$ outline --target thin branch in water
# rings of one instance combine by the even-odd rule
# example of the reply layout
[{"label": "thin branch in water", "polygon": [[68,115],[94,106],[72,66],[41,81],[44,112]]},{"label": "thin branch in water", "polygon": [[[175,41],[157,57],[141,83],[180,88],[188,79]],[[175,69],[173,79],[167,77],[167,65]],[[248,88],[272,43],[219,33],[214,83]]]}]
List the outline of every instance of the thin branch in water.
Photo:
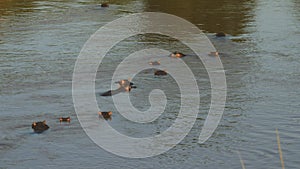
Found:
[{"label": "thin branch in water", "polygon": [[280,157],[281,165],[282,165],[282,169],[285,169],[284,165],[283,154],[282,156],[282,151],[280,143],[280,139],[278,129],[276,129],[276,133],[277,139],[278,149]]},{"label": "thin branch in water", "polygon": [[237,151],[238,157],[239,155],[240,162],[242,166],[242,169],[246,169],[245,166],[243,159],[242,159],[239,151]]}]

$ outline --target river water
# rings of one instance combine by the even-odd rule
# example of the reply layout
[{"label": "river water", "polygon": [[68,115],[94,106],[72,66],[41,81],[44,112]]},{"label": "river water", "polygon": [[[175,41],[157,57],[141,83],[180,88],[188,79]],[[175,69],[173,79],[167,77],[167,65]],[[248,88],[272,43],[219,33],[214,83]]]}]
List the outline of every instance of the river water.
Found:
[{"label": "river water", "polygon": [[[238,153],[243,160],[246,168],[281,168],[275,130],[279,130],[285,168],[299,168],[300,135],[299,92],[300,74],[299,50],[300,42],[300,6],[298,0],[274,1],[251,0],[205,1],[188,0],[184,2],[178,0],[172,1],[146,0],[137,1],[131,0],[121,1],[117,0],[111,1],[110,7],[105,9],[101,8],[98,1],[90,0],[59,1],[11,0],[2,0],[0,4],[0,140],[0,168],[201,168],[242,168]],[[84,44],[94,32],[107,23],[122,16],[143,11],[162,12],[176,15],[189,21],[203,30],[219,52],[224,53],[220,56],[226,73],[227,87],[227,100],[223,117],[217,129],[211,138],[203,144],[198,144],[197,140],[209,109],[210,91],[209,79],[199,60],[192,56],[184,58],[198,78],[201,100],[199,113],[195,125],[185,139],[168,152],[154,157],[142,159],[130,159],[117,156],[105,151],[92,142],[82,129],[77,119],[72,100],[72,74],[77,57]],[[136,137],[143,137],[154,135],[167,129],[175,119],[178,106],[178,89],[171,77],[157,79],[149,78],[149,72],[142,72],[133,79],[138,88],[131,92],[133,104],[139,109],[144,110],[150,106],[147,97],[152,89],[162,87],[170,101],[163,114],[157,121],[150,124],[136,124],[125,119],[114,110],[113,118],[108,123],[123,134]],[[153,35],[130,38],[116,46],[106,57],[103,69],[99,68],[96,83],[96,92],[102,92],[108,89],[109,77],[117,63],[125,56],[140,48],[137,44],[142,45],[152,44],[163,46],[171,50],[178,50],[178,46],[168,46],[166,38]],[[33,134],[30,123],[45,119],[50,126],[50,130],[41,134]],[[98,105],[110,107],[110,99],[103,99],[97,93]],[[72,116],[71,124],[59,124],[59,116]],[[229,35],[222,39],[214,37],[214,32],[224,31]],[[191,52],[187,49],[180,48],[185,52]]]}]

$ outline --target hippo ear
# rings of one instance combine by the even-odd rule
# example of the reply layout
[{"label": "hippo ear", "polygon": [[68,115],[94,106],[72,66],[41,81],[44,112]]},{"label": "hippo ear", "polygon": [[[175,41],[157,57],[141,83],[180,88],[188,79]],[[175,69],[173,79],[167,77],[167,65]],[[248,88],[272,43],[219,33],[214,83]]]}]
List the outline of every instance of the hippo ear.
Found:
[{"label": "hippo ear", "polygon": [[107,114],[112,115],[112,111],[111,111]]},{"label": "hippo ear", "polygon": [[46,120],[44,120],[43,123],[46,124]]},{"label": "hippo ear", "polygon": [[99,110],[98,115],[102,115],[102,111],[101,113]]},{"label": "hippo ear", "polygon": [[33,122],[33,126],[36,126],[36,122]]}]

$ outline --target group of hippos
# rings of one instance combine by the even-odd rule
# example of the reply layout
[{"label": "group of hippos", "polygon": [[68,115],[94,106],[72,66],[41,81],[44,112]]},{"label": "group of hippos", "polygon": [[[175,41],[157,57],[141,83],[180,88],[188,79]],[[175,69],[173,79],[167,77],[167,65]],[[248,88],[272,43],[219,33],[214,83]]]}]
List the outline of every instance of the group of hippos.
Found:
[{"label": "group of hippos", "polygon": [[[49,129],[50,127],[46,124],[46,120],[43,121],[35,122],[32,123],[32,128],[35,133],[41,133]],[[106,120],[111,120],[111,118],[112,112],[110,111],[108,112],[98,112],[99,118],[101,118],[101,117],[105,119]],[[69,117],[60,117],[59,120],[60,123],[65,122],[69,123],[71,122],[71,118]]]},{"label": "group of hippos", "polygon": [[[114,90],[110,90],[106,92],[100,94],[100,96],[110,96],[123,92],[130,92],[132,88],[136,88],[136,87],[131,81],[127,80],[122,80],[117,82],[115,82],[119,84],[119,88]],[[187,55],[184,54],[176,51],[172,53],[171,52],[170,57],[177,58],[181,58]],[[164,76],[168,74],[165,70],[155,70],[154,73],[155,76]],[[153,61],[148,63],[151,65],[160,65],[160,62],[158,61]]]},{"label": "group of hippos", "polygon": [[[122,80],[117,82],[115,82],[119,84],[119,88],[115,90],[110,90],[106,92],[100,94],[100,96],[110,96],[123,92],[130,92],[132,88],[136,88],[136,87],[133,83],[128,80]],[[45,119],[44,121],[34,122],[32,124],[32,128],[35,133],[41,133],[49,129],[50,127],[47,125]],[[98,112],[99,118],[103,118],[106,120],[111,120],[112,112],[113,111],[108,111],[110,112]],[[186,56],[188,56],[180,52],[174,51],[176,52],[171,53],[169,56],[173,58],[181,58]],[[156,70],[154,73],[155,76],[164,76],[168,74],[166,71],[162,70]],[[71,122],[71,118],[69,117],[60,117],[59,120],[60,123],[65,122],[69,123]],[[216,37],[225,37],[226,35],[225,33],[221,32],[215,34]],[[148,63],[151,65],[160,65],[160,62],[158,61],[153,61]],[[218,52],[212,52],[208,55],[214,56],[218,56]],[[104,3],[100,5],[102,6],[100,7],[109,7],[108,3]]]},{"label": "group of hippos", "polygon": [[[32,125],[32,129],[33,129],[35,133],[41,133],[49,129],[50,127],[47,125],[45,120],[41,122],[33,122]],[[70,123],[71,122],[71,118],[69,117],[60,117],[59,119],[60,123],[62,122],[66,122]]]}]

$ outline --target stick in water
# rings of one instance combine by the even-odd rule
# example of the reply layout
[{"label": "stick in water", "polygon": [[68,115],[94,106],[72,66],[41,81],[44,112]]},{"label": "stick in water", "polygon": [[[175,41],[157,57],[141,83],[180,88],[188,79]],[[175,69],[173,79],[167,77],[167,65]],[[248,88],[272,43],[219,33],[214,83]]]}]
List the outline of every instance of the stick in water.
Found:
[{"label": "stick in water", "polygon": [[282,152],[280,143],[280,139],[278,129],[276,129],[277,140],[278,148],[279,153],[282,167],[282,169],[285,169],[284,164],[284,162]]},{"label": "stick in water", "polygon": [[244,161],[242,159],[239,151],[237,151],[238,157],[239,155],[240,162],[242,166],[242,169],[246,169],[245,166]]}]

